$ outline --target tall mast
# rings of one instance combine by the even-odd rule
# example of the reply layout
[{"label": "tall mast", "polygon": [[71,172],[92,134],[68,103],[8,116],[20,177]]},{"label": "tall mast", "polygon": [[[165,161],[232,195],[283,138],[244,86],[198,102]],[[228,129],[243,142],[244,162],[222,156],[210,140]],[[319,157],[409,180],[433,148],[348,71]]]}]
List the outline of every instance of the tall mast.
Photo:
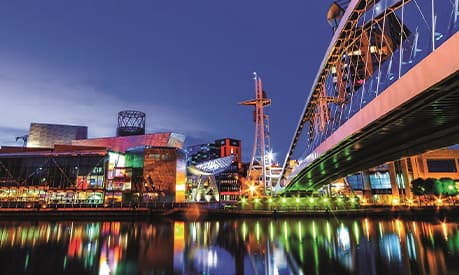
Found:
[{"label": "tall mast", "polygon": [[255,128],[255,136],[250,165],[249,167],[248,176],[249,180],[253,181],[257,184],[261,183],[263,186],[265,195],[271,188],[271,177],[268,173],[271,164],[269,159],[267,157],[267,151],[269,151],[269,139],[269,117],[264,114],[264,107],[271,105],[271,99],[267,98],[266,93],[263,91],[261,78],[254,72],[255,90],[256,99],[254,99],[241,102],[238,104],[249,106],[254,106],[255,108],[254,114]]}]

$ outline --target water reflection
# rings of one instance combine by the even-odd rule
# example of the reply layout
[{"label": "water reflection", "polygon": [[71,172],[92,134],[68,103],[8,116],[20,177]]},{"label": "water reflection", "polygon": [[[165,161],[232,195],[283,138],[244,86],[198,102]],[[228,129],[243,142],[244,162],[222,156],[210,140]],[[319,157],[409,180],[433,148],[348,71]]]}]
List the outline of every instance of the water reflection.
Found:
[{"label": "water reflection", "polygon": [[396,220],[278,219],[238,219],[240,220],[186,222],[180,221],[136,222],[0,222],[0,261],[3,273],[54,274],[64,273],[95,274],[282,274],[453,274],[459,272],[459,223],[436,223]]}]

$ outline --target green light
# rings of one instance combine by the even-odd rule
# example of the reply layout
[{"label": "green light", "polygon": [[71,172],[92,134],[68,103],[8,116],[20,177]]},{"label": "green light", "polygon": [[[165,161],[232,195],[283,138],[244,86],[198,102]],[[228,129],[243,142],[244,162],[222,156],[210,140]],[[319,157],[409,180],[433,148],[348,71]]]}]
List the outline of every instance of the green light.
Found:
[{"label": "green light", "polygon": [[317,242],[313,242],[313,248],[314,260],[314,264],[315,274],[319,274],[319,251],[318,244]]},{"label": "green light", "polygon": [[248,232],[246,223],[244,221],[241,228],[242,232],[242,236],[244,241],[246,240],[247,232]]},{"label": "green light", "polygon": [[322,162],[319,164],[320,170],[324,170],[325,167],[323,162]]},{"label": "green light", "polygon": [[24,270],[27,270],[29,263],[29,257],[30,259],[29,254],[27,254],[25,260],[24,266]]},{"label": "green light", "polygon": [[284,233],[283,231],[284,234],[284,238],[287,244],[288,242],[288,232],[287,223],[288,222],[284,221],[283,227],[284,231],[283,229]]},{"label": "green light", "polygon": [[258,221],[257,222],[255,226],[256,236],[257,243],[260,239],[260,225]]},{"label": "green light", "polygon": [[243,197],[241,200],[242,203],[246,203],[246,198]]},{"label": "green light", "polygon": [[328,198],[324,198],[323,200],[325,203],[328,202]]},{"label": "green light", "polygon": [[296,198],[296,203],[299,203],[300,202],[300,198]]},{"label": "green light", "polygon": [[359,234],[360,236],[360,234],[358,225],[356,221],[354,221],[353,226],[354,232],[354,236],[357,244],[359,244],[360,238]]},{"label": "green light", "polygon": [[269,198],[268,201],[270,203],[272,203],[272,198]]},{"label": "green light", "polygon": [[255,198],[254,202],[257,203],[259,203],[260,199],[259,201],[259,198]]},{"label": "green light", "polygon": [[297,244],[299,244],[299,245],[298,249],[300,258],[300,262],[303,263],[304,263],[304,254],[303,250],[304,252],[303,248],[304,249],[302,244],[301,242]]},{"label": "green light", "polygon": [[297,227],[298,225],[298,238],[301,243],[302,240],[302,234],[303,236],[302,230],[302,226],[301,222],[298,222]]},{"label": "green light", "polygon": [[286,203],[286,198],[284,196],[282,199],[282,203]]},{"label": "green light", "polygon": [[269,234],[270,232],[270,238],[272,242],[274,239],[274,227],[272,222],[270,222],[270,230]]},{"label": "green light", "polygon": [[310,199],[309,197],[309,202],[312,203],[314,203],[314,198],[312,196]]},{"label": "green light", "polygon": [[312,236],[315,241],[317,236],[315,221],[312,221]]}]

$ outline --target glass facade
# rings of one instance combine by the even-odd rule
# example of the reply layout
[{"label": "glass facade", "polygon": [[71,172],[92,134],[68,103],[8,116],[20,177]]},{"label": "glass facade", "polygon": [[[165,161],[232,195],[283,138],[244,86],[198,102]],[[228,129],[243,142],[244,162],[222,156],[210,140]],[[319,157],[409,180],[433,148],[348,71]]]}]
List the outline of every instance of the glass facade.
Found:
[{"label": "glass facade", "polygon": [[361,173],[357,173],[359,174],[350,175],[346,177],[346,179],[348,183],[352,190],[363,190],[364,188],[363,178]]},{"label": "glass facade", "polygon": [[0,157],[0,180],[3,186],[44,186],[63,189],[70,188],[79,189],[96,188],[103,188],[104,176],[106,169],[105,165],[106,155],[83,155],[75,156],[67,155],[41,154],[43,155],[6,157]]},{"label": "glass facade", "polygon": [[186,175],[185,153],[181,149],[164,147],[152,148],[145,147],[132,149],[125,153],[116,152],[99,149],[67,146],[65,151],[61,148],[52,150],[21,148],[9,148],[8,152],[0,151],[0,207],[9,206],[24,207],[26,203],[36,203],[42,206],[50,205],[99,204],[105,203],[114,206],[119,206],[123,203],[150,202],[154,201],[169,202],[183,202],[184,198]]},{"label": "glass facade", "polygon": [[370,173],[369,176],[372,193],[377,194],[390,194],[392,193],[392,189],[391,184],[389,172],[378,172],[374,173]]},{"label": "glass facade", "polygon": [[187,164],[190,165],[196,165],[205,161],[216,159],[220,157],[220,153],[219,149],[217,145],[213,143],[210,143],[206,144],[202,144],[190,146],[187,149]]},{"label": "glass facade", "polygon": [[[241,184],[240,180],[242,172],[241,155],[241,141],[236,139],[228,138],[216,140],[212,143],[189,146],[187,149],[187,161],[188,165],[194,165],[199,166],[206,162],[212,164],[211,160],[222,159],[225,157],[233,156],[232,162],[230,166],[226,165],[222,166],[219,171],[216,170],[212,171],[215,177],[216,184],[218,187],[219,198],[217,197],[220,201],[235,201],[241,196]],[[196,197],[191,190],[196,189],[198,181],[193,175],[189,174],[188,177],[188,182],[187,193],[190,193],[187,197],[191,200]],[[218,196],[214,191],[211,196],[206,196],[212,200],[214,195]]]},{"label": "glass facade", "polygon": [[16,207],[18,202],[28,203],[32,202],[56,204],[99,204],[103,202],[104,196],[106,166],[108,158],[107,154],[83,154],[77,155],[40,153],[42,154],[31,154],[0,156],[0,201],[2,204],[16,202]]},{"label": "glass facade", "polygon": [[172,202],[177,199],[177,189],[179,192],[178,197],[181,201],[184,196],[185,174],[185,155],[183,151],[175,148],[159,147],[145,148],[145,154],[143,175],[146,185],[150,187],[144,191],[151,193],[151,197],[158,201],[165,202],[163,201]]}]

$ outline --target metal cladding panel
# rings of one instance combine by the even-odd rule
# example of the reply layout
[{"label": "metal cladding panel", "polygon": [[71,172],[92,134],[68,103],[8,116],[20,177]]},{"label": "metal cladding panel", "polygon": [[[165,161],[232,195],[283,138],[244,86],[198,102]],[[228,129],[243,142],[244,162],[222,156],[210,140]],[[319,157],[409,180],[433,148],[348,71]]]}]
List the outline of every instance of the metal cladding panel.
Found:
[{"label": "metal cladding panel", "polygon": [[29,136],[27,144],[27,147],[43,147],[52,148],[56,144],[71,144],[73,140],[77,140],[86,139],[88,130],[87,126],[83,126],[63,125],[53,124],[31,123],[29,132]]},{"label": "metal cladding panel", "polygon": [[178,148],[183,149],[183,147],[185,139],[185,135],[176,133],[170,133],[170,137],[168,142],[168,146],[170,147],[174,147]]},{"label": "metal cladding panel", "polygon": [[228,156],[203,162],[195,166],[196,168],[202,172],[206,173],[217,174],[222,172],[228,169],[231,165],[234,159],[234,155],[229,155],[231,156]]},{"label": "metal cladding panel", "polygon": [[[172,133],[155,133],[151,134],[132,136],[116,137],[98,138],[82,140],[73,140],[72,145],[88,146],[92,146],[105,147],[114,151],[121,152],[125,152],[129,148],[141,146],[170,147],[169,146]],[[181,148],[181,144],[176,144],[177,148]]]},{"label": "metal cladding panel", "polygon": [[145,150],[144,167],[144,178],[148,181],[153,183],[153,188],[161,193],[161,200],[173,201],[175,199],[177,176],[177,150],[174,148],[149,148]]}]

